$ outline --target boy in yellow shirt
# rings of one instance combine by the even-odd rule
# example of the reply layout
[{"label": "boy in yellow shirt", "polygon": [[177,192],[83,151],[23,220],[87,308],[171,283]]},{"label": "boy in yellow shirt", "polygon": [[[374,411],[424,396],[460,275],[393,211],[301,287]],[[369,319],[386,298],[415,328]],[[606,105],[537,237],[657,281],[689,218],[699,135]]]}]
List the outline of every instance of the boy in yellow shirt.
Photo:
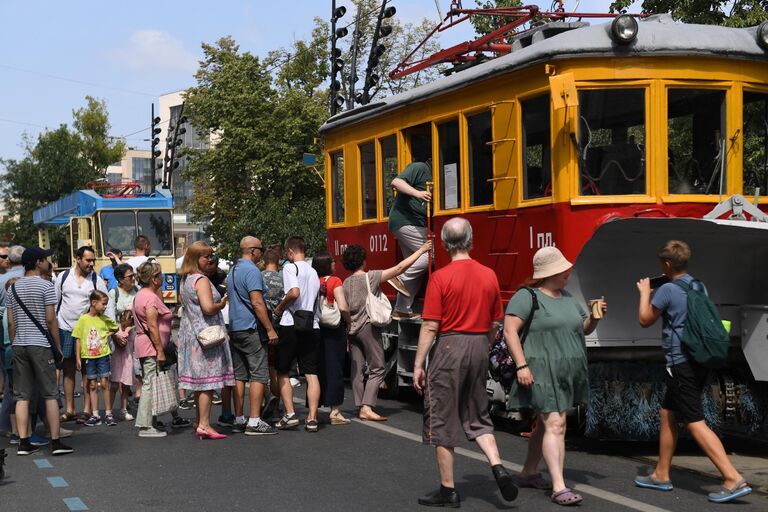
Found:
[{"label": "boy in yellow shirt", "polygon": [[94,290],[89,297],[90,305],[88,312],[80,317],[72,332],[72,336],[75,340],[75,350],[77,371],[81,371],[83,358],[85,362],[87,387],[90,397],[90,404],[94,411],[83,411],[90,418],[85,422],[85,426],[94,426],[101,425],[102,421],[99,413],[97,388],[99,379],[102,390],[102,396],[105,405],[106,425],[113,426],[117,424],[109,408],[111,401],[109,380],[110,374],[110,356],[111,352],[108,340],[109,336],[117,332],[119,327],[113,320],[104,315],[109,299],[106,294],[98,290]]}]

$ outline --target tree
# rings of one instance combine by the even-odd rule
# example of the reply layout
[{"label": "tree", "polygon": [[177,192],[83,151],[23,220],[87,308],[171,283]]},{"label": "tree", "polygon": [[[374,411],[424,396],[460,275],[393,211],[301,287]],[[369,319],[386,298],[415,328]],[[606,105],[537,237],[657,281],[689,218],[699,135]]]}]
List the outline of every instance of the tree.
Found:
[{"label": "tree", "polygon": [[[503,26],[513,22],[515,18],[492,16],[473,16],[470,20],[474,27],[478,35],[485,35]],[[483,9],[496,8],[519,7],[523,5],[520,0],[475,0],[477,7]]]},{"label": "tree", "polygon": [[[24,154],[20,160],[10,159],[0,161],[5,170],[4,182],[0,190],[9,215],[0,227],[0,233],[14,233],[14,242],[24,245],[34,245],[38,243],[37,230],[32,221],[32,211],[65,195],[82,188],[88,183],[103,176],[104,158],[114,158],[110,163],[121,160],[123,153],[123,145],[108,139],[108,116],[103,102],[87,97],[88,106],[72,112],[75,118],[75,131],[64,123],[54,130],[47,130],[39,134],[36,140],[25,135],[23,140]],[[51,235],[51,246],[56,249],[62,263],[68,254],[65,230],[52,230]]]},{"label": "tree", "polygon": [[[768,18],[768,0],[688,0],[684,1],[674,0],[645,0],[642,4],[643,11],[653,13],[669,13],[676,19],[687,23],[706,24],[714,24],[738,27],[754,26]],[[634,0],[615,0],[610,7],[610,12],[620,12],[632,4]]]}]

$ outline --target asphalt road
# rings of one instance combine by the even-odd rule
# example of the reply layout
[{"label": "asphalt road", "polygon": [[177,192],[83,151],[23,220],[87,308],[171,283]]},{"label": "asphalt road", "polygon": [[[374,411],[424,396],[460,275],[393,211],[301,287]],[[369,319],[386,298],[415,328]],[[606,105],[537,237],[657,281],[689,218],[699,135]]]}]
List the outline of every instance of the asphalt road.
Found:
[{"label": "asphalt road", "polygon": [[[420,445],[421,417],[420,404],[414,395],[399,401],[381,400],[379,411],[390,419],[382,424],[356,422],[341,427],[323,423],[319,432],[311,435],[301,428],[263,437],[246,437],[238,433],[220,441],[197,440],[190,429],[172,431],[168,437],[159,439],[139,439],[132,423],[121,422],[117,427],[75,427],[76,433],[66,441],[77,450],[71,455],[53,458],[47,449],[26,457],[17,457],[13,447],[8,450],[5,481],[0,482],[0,512],[91,510],[102,511],[264,510],[313,511],[371,510],[426,510],[415,503],[418,496],[435,489],[439,483],[432,448]],[[638,510],[652,512],[691,510],[698,512],[730,510],[746,511],[768,511],[768,497],[756,493],[732,505],[717,505],[707,502],[706,493],[717,489],[718,482],[684,471],[673,473],[674,491],[665,493],[638,489],[631,482],[636,472],[645,470],[644,464],[624,457],[628,450],[624,445],[589,442],[570,440],[566,463],[566,481],[585,496],[581,509],[600,511]],[[479,449],[469,442],[457,451],[456,478],[463,509],[480,511],[505,509],[543,512],[563,509],[551,503],[544,491],[522,489],[516,502],[504,503]],[[508,468],[517,470],[524,457],[527,441],[508,432],[496,433],[502,456]],[[350,416],[354,408],[349,398],[343,409]],[[182,416],[194,418],[194,411],[182,411]],[[306,412],[301,405],[296,409],[301,417]],[[0,448],[7,447],[7,439],[1,439]],[[304,388],[295,388],[300,397]]]}]

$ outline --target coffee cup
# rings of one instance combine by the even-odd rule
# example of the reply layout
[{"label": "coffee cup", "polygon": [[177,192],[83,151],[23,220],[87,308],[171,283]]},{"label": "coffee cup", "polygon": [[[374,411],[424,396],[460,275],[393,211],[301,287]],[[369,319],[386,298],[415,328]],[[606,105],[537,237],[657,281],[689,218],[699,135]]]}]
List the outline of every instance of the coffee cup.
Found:
[{"label": "coffee cup", "polygon": [[591,309],[591,316],[596,319],[603,319],[603,311],[602,309],[603,299],[594,299],[589,301],[589,305]]}]

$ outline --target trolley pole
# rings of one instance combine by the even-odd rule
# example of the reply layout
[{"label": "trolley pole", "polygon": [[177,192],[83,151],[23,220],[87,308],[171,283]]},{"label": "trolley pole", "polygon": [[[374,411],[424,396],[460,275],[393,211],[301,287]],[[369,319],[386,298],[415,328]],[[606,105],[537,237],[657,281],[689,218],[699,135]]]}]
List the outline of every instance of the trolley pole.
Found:
[{"label": "trolley pole", "polygon": [[[427,239],[430,240],[430,239],[434,240],[434,235],[432,231],[431,212],[431,199],[427,201],[427,229],[428,227],[427,235]],[[431,278],[432,270],[432,266],[434,255],[434,244],[428,254],[428,278]],[[433,182],[429,181],[426,184],[426,191],[431,194],[431,187],[433,186]]]}]

